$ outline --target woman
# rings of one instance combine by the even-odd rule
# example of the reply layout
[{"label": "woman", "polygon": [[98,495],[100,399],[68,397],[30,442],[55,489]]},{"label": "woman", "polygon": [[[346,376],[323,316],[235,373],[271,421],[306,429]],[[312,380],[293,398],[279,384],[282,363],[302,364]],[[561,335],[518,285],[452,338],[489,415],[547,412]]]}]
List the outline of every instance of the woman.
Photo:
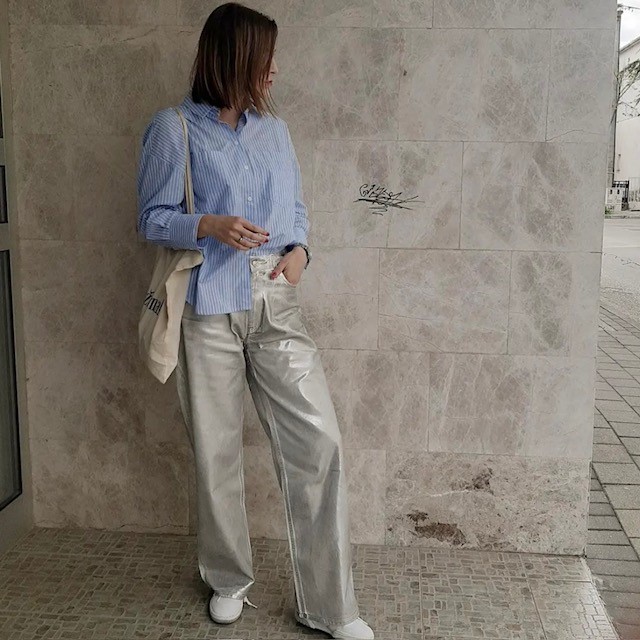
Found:
[{"label": "woman", "polygon": [[373,639],[372,629],[360,618],[353,585],[349,522],[342,440],[317,347],[305,329],[300,313],[297,287],[309,262],[307,209],[302,200],[300,168],[286,123],[272,112],[269,90],[278,71],[273,58],[278,27],[273,19],[237,3],[226,3],[213,10],[202,30],[191,75],[191,91],[179,106],[188,124],[196,214],[183,214],[185,148],[180,119],[174,108],[157,111],[144,132],[138,178],[140,231],[148,241],[170,247],[202,250],[205,262],[192,270],[182,323],[180,351],[176,375],[179,397],[196,464],[198,516],[198,560],[201,578],[214,590],[208,606],[212,620],[227,624],[239,618],[254,578],[244,499],[242,440],[244,383],[246,378],[262,425],[270,440],[273,459],[284,501],[297,607],[296,620],[338,638]]}]

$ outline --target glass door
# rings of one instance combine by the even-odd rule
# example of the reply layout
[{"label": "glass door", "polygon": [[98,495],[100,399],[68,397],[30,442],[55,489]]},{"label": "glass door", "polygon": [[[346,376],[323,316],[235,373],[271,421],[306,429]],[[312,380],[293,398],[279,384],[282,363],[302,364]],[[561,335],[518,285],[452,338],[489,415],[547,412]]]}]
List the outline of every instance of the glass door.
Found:
[{"label": "glass door", "polygon": [[[12,312],[11,288],[10,249],[0,246],[0,511],[22,493],[21,468],[18,440],[18,420]],[[3,234],[0,230],[0,241]]]},{"label": "glass door", "polygon": [[0,511],[22,493],[22,486],[18,431],[18,415],[16,385],[16,378],[11,277],[11,254],[9,230],[9,217],[7,209],[7,195],[4,129],[2,122],[2,88],[0,85]]},{"label": "glass door", "polygon": [[8,0],[0,0],[0,556],[33,528],[32,491],[26,417],[26,381],[20,274],[20,262],[17,223],[16,179],[13,162],[14,153],[13,140],[12,103],[10,74]]}]

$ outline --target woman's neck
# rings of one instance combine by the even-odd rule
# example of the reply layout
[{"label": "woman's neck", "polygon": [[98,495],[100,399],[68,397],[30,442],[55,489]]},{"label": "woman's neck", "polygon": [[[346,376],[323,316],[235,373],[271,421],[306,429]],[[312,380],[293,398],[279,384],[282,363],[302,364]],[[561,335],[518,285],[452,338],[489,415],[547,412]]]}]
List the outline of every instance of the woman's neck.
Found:
[{"label": "woman's neck", "polygon": [[235,130],[236,129],[242,112],[238,109],[230,108],[221,108],[219,115],[219,121],[226,123],[230,126]]}]

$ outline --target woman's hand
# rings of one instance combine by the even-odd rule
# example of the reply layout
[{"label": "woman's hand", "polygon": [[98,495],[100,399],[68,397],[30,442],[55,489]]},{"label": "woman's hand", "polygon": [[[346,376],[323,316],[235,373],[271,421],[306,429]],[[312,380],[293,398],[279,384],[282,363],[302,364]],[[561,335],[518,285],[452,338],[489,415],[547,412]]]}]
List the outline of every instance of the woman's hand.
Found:
[{"label": "woman's hand", "polygon": [[197,238],[210,236],[239,250],[245,250],[262,245],[268,241],[269,232],[262,228],[239,216],[233,216],[214,214],[205,214],[200,221],[198,227]]},{"label": "woman's hand", "polygon": [[307,263],[307,255],[305,249],[299,246],[297,246],[285,254],[271,273],[270,278],[274,279],[278,276],[280,272],[284,272],[286,279],[293,285],[297,285],[300,280]]}]

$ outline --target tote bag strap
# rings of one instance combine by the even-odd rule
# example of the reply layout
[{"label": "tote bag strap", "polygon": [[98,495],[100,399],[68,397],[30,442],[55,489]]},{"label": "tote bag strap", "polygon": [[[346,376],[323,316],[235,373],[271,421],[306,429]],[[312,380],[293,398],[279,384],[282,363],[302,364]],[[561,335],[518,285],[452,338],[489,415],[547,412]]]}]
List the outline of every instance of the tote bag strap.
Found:
[{"label": "tote bag strap", "polygon": [[187,123],[180,109],[176,107],[174,107],[180,118],[183,130],[185,145],[186,159],[185,182],[185,190],[186,208],[188,214],[193,214],[195,210],[193,190],[191,171],[191,166],[189,148],[188,128]]}]

